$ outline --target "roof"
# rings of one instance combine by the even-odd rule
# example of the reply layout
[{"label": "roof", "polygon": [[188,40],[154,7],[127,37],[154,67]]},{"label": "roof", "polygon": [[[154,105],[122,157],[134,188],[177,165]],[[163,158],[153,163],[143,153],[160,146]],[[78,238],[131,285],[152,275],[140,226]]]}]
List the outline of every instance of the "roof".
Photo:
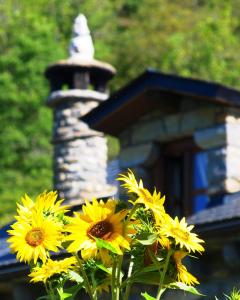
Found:
[{"label": "roof", "polygon": [[7,230],[12,229],[10,228],[11,224],[12,223],[10,223],[5,226],[1,228],[0,233],[0,269],[2,265],[7,265],[7,264],[16,262],[16,260],[15,255],[10,252],[7,241],[6,241],[9,236],[8,235]]},{"label": "roof", "polygon": [[188,222],[192,224],[198,225],[203,224],[211,223],[228,220],[229,219],[240,218],[240,199],[235,199],[228,203],[216,206],[206,209],[203,210],[195,214],[188,218]]},{"label": "roof", "polygon": [[147,69],[144,73],[131,82],[126,86],[122,88],[115,93],[105,102],[80,119],[89,124],[89,126],[99,131],[114,135],[118,134],[138,118],[157,107],[162,107],[163,105],[170,104],[172,108],[181,98],[183,96],[194,98],[198,101],[205,101],[227,106],[233,106],[240,107],[240,91],[220,84],[206,81],[167,74],[151,69]]},{"label": "roof", "polygon": [[230,201],[224,204],[205,209],[187,218],[187,223],[195,225],[198,232],[203,234],[207,234],[208,236],[212,236],[216,235],[224,238],[224,233],[227,233],[228,236],[230,232],[238,234],[234,234],[234,239],[240,239],[239,231],[240,229],[240,198],[235,199]]}]

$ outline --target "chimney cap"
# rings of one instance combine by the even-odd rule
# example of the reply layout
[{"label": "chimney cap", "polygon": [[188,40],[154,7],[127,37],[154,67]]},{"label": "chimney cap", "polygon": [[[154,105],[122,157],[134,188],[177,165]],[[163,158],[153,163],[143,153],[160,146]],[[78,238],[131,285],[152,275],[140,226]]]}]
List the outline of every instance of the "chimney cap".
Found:
[{"label": "chimney cap", "polygon": [[69,50],[69,54],[71,58],[80,59],[87,59],[85,60],[93,59],[94,55],[94,47],[91,35],[90,34],[90,30],[89,30],[86,17],[82,14],[80,14],[75,18],[73,28],[73,35],[70,42]]},{"label": "chimney cap", "polygon": [[73,31],[73,35],[70,43],[69,50],[69,55],[70,55],[68,59],[61,60],[48,66],[45,71],[45,75],[47,79],[52,80],[58,80],[72,74],[77,71],[88,71],[92,77],[97,77],[101,78],[105,81],[109,80],[114,76],[116,72],[115,68],[111,65],[107,63],[94,59],[94,48],[92,40],[88,26],[86,17],[82,14],[80,14],[74,19]]}]

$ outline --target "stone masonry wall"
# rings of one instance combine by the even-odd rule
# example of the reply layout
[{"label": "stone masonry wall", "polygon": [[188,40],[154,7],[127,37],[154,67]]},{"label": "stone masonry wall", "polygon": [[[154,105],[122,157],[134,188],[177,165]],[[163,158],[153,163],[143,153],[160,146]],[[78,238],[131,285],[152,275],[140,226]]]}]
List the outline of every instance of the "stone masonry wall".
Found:
[{"label": "stone masonry wall", "polygon": [[59,193],[60,197],[66,199],[67,202],[75,202],[79,203],[86,198],[99,197],[103,197],[111,193],[111,188],[107,184],[107,149],[106,140],[103,134],[92,130],[83,122],[79,118],[91,110],[98,105],[100,101],[105,99],[107,95],[93,91],[83,91],[76,96],[76,90],[68,91],[55,92],[50,98],[49,103],[54,103],[54,126],[53,131],[54,157],[54,187]]},{"label": "stone masonry wall", "polygon": [[207,152],[209,164],[208,163],[209,190],[209,194],[220,192],[233,193],[240,190],[240,110],[223,107],[207,103],[203,105],[190,105],[185,102],[183,110],[176,114],[166,115],[159,111],[145,116],[125,131],[120,134],[121,149],[120,158],[120,169],[124,170],[130,168],[147,182],[149,175],[146,169],[153,164],[158,159],[159,144],[172,141],[183,138],[193,136],[197,145],[202,149]]}]

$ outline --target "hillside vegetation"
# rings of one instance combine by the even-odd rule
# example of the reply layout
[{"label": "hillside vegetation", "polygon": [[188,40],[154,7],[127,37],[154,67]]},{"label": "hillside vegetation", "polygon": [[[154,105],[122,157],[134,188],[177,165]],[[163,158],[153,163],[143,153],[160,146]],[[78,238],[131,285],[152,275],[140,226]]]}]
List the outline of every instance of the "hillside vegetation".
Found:
[{"label": "hillside vegetation", "polygon": [[[50,143],[52,123],[51,110],[44,105],[49,91],[48,83],[43,74],[48,64],[68,56],[67,50],[73,21],[79,12],[87,16],[95,45],[96,58],[113,64],[119,72],[111,84],[111,90],[116,90],[148,67],[156,68],[162,71],[220,82],[224,84],[239,87],[240,69],[240,1],[218,0],[84,0],[6,0],[0,2],[0,122],[1,126],[0,145],[0,225],[10,220],[15,209],[15,202],[26,192],[33,196],[43,190],[52,188],[52,147]],[[110,140],[110,156],[114,155],[113,147]]]}]

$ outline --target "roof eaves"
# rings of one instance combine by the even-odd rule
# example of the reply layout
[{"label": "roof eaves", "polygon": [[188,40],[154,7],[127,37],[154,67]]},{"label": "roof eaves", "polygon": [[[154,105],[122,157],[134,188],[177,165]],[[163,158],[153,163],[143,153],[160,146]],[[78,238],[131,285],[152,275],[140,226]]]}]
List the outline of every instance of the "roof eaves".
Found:
[{"label": "roof eaves", "polygon": [[146,71],[127,85],[112,95],[112,96],[99,106],[83,117],[81,119],[91,127],[97,130],[98,125],[105,120],[112,114],[117,112],[120,108],[122,109],[129,101],[134,99],[138,95],[149,89],[158,89],[162,91],[173,93],[181,95],[192,96],[223,105],[240,107],[240,92],[235,89],[230,88],[217,83],[197,79],[181,77],[181,76],[162,73],[152,69],[147,69]]},{"label": "roof eaves", "polygon": [[137,95],[143,92],[146,88],[149,81],[148,77],[147,79],[147,74],[149,74],[149,71],[146,71],[137,78],[132,81],[127,85],[121,89],[111,95],[112,96],[103,103],[89,113],[82,117],[81,118],[82,121],[88,123],[90,127],[95,128],[99,122],[109,116],[111,113],[116,112],[127,103],[129,99],[133,99]]},{"label": "roof eaves", "polygon": [[[196,227],[196,232],[202,235],[202,236],[206,236],[209,237],[219,235],[220,232],[222,238],[223,236],[224,238],[224,234],[230,231],[235,232],[235,231],[239,232],[240,228],[240,218],[238,217],[239,218],[234,218],[226,220],[209,223],[203,224],[198,224],[194,227]],[[240,236],[236,237],[236,238],[240,239]]]}]

